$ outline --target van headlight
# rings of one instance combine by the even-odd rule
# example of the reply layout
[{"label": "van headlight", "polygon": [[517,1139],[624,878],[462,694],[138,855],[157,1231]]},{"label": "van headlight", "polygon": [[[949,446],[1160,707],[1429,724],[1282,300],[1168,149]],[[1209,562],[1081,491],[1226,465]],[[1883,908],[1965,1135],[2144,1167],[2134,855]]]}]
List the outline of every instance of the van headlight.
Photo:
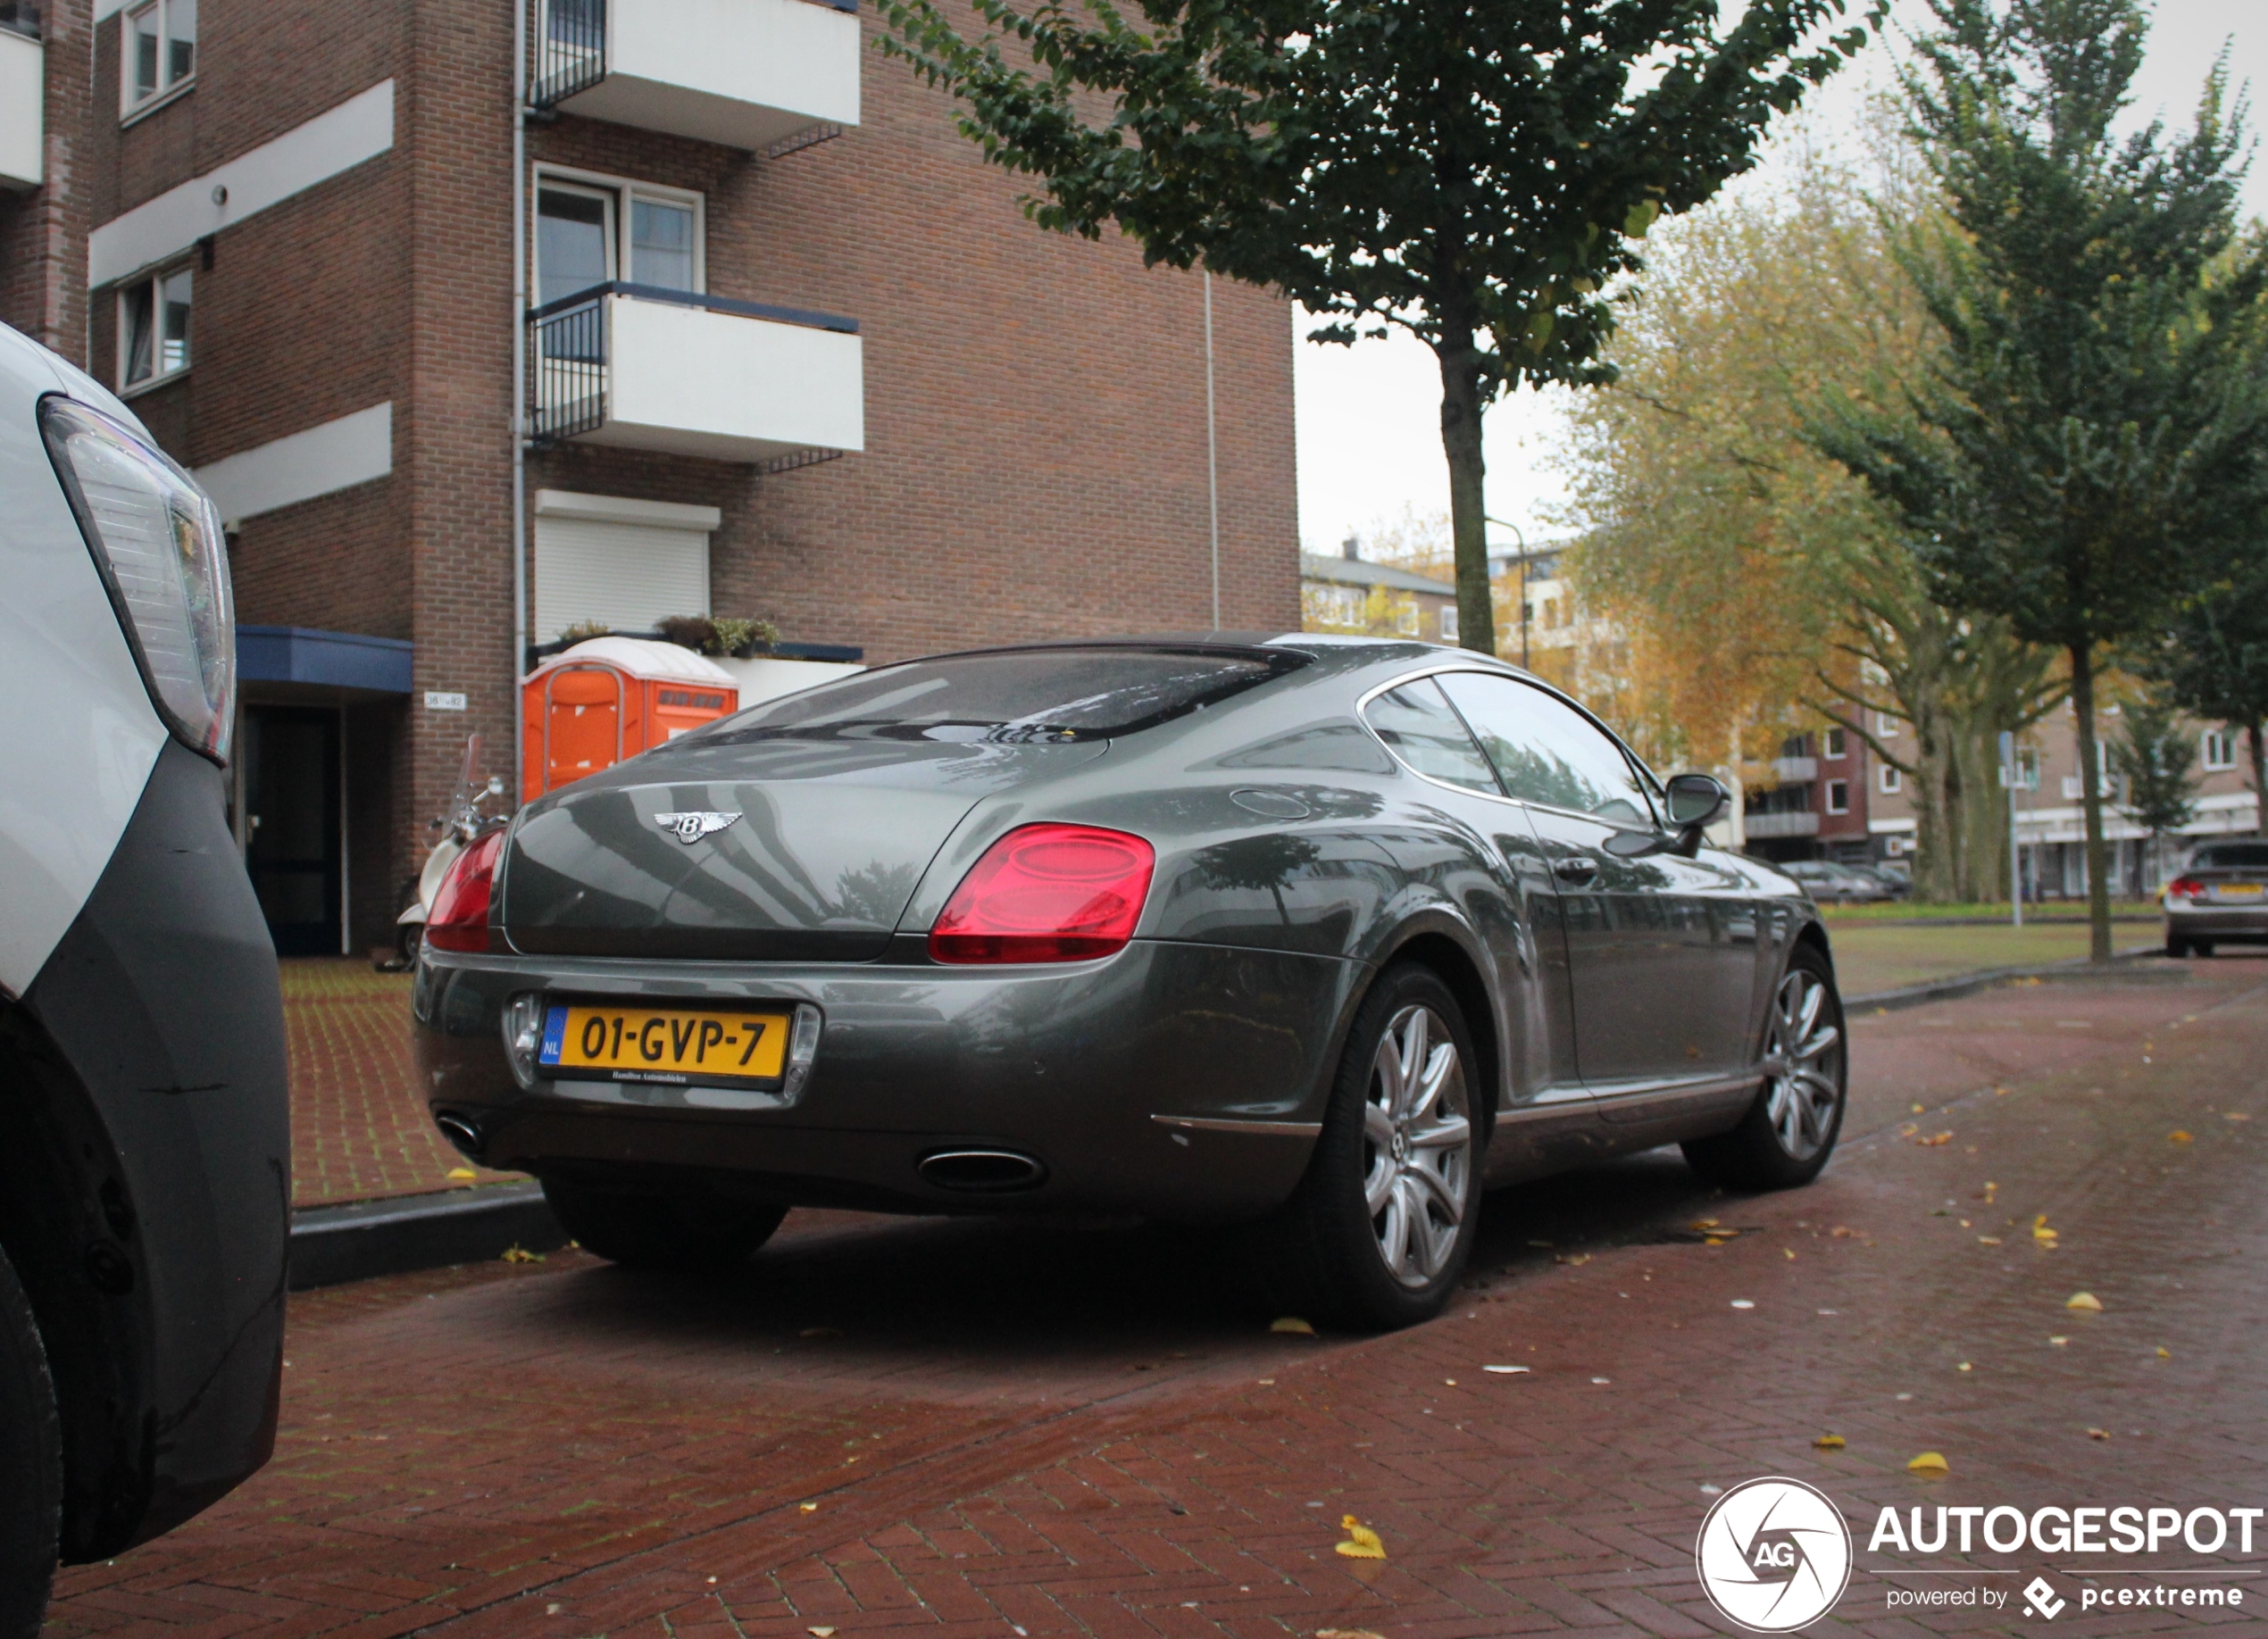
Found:
[{"label": "van headlight", "polygon": [[213,502],[183,469],[131,429],[93,408],[54,395],[39,403],[39,422],[49,453],[160,715],[186,745],[225,764],[233,728],[236,668],[233,603],[221,520]]}]

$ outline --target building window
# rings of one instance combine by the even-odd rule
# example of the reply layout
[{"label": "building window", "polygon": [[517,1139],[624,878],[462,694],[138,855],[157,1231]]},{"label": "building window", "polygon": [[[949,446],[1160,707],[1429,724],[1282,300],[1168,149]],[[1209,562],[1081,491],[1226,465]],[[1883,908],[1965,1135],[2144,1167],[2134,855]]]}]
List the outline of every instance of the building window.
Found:
[{"label": "building window", "polygon": [[636,184],[545,174],[537,188],[536,256],[538,304],[542,306],[615,280],[694,295],[705,288],[702,197]]},{"label": "building window", "polygon": [[1438,612],[1438,637],[1444,645],[1452,645],[1459,642],[1458,611],[1454,604],[1441,606]]},{"label": "building window", "polygon": [[150,0],[125,12],[122,57],[124,76],[123,107],[128,113],[190,81],[195,72],[197,0]]},{"label": "building window", "polygon": [[1902,790],[1902,772],[1897,766],[1885,762],[1879,766],[1879,784],[1880,791],[1885,795],[1896,795]]},{"label": "building window", "polygon": [[1849,784],[1848,780],[1836,779],[1826,782],[1826,811],[1832,816],[1849,813]]},{"label": "building window", "polygon": [[1887,713],[1877,712],[1877,738],[1887,741],[1897,738],[1899,735],[1897,721]]},{"label": "building window", "polygon": [[1413,636],[1418,635],[1420,628],[1420,610],[1414,602],[1405,602],[1397,611],[1396,620],[1398,631],[1404,636]]},{"label": "building window", "polygon": [[119,293],[119,380],[122,389],[138,387],[166,379],[187,370],[190,364],[192,271],[183,264],[124,287]]},{"label": "building window", "polygon": [[1843,760],[1847,755],[1847,729],[1836,726],[1826,730],[1824,736],[1824,757],[1829,760]]},{"label": "building window", "polygon": [[2208,771],[2220,771],[2234,769],[2237,765],[2235,736],[2228,728],[2206,729],[2202,737],[2203,767]]}]

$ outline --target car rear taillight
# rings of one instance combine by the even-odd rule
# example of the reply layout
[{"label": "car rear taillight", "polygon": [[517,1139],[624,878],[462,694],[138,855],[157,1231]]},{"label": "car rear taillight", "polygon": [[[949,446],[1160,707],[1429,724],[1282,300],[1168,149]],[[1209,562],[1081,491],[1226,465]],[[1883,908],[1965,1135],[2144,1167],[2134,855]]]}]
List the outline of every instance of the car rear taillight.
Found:
[{"label": "car rear taillight", "polygon": [[1155,855],[1150,843],[1137,836],[1086,826],[1048,823],[1025,826],[1011,832],[991,846],[959,885],[931,930],[928,947],[934,961],[954,963],[1013,963],[1093,960],[1116,953],[1130,941],[1138,920],[1153,873]]},{"label": "car rear taillight", "polygon": [[424,939],[430,946],[446,951],[481,953],[490,949],[488,926],[495,868],[503,844],[504,831],[493,830],[473,841],[449,866],[430,905]]},{"label": "car rear taillight", "polygon": [[2205,895],[2206,892],[2205,885],[2195,878],[2180,875],[2167,886],[2166,893],[2171,897],[2195,899]]}]

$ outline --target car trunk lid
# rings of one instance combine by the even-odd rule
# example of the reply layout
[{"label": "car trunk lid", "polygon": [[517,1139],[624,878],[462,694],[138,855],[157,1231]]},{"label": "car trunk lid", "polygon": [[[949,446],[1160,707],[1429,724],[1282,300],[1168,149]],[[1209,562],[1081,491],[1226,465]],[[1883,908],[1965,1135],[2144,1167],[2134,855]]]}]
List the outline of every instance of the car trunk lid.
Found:
[{"label": "car trunk lid", "polygon": [[738,961],[858,961],[881,955],[925,869],[956,826],[983,797],[1105,754],[1107,742],[1030,745],[912,739],[690,740],[575,783],[532,805],[513,830],[500,878],[500,916],[512,946],[526,953]]}]

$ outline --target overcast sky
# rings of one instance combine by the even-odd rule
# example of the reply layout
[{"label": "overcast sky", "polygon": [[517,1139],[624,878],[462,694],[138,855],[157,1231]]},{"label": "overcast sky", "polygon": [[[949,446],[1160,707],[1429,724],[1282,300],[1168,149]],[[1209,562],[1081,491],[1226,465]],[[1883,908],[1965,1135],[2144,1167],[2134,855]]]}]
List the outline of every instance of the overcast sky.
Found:
[{"label": "overcast sky", "polygon": [[[1431,354],[1421,343],[1399,335],[1345,348],[1301,343],[1296,365],[1300,519],[1306,550],[1332,552],[1350,530],[1366,535],[1375,520],[1398,518],[1406,509],[1447,513],[1447,471],[1438,439],[1438,379]],[[2186,128],[2205,77],[2224,41],[2230,45],[2232,80],[2251,82],[2256,104],[2268,103],[2268,6],[2217,0],[2158,0],[2147,58],[2137,83],[2137,120],[2159,112],[2173,125]],[[1546,518],[1563,490],[1547,463],[1561,427],[1553,395],[1524,393],[1493,405],[1486,421],[1488,512],[1522,528],[1531,541],[1555,533]],[[1871,44],[1858,62],[1814,96],[1815,118],[1831,127],[1852,125],[1871,88],[1886,84],[1896,29],[1888,38]],[[2268,216],[2268,155],[2254,165],[2245,195],[2249,213]],[[1924,13],[1910,0],[1901,0],[1895,14],[1911,24]],[[1510,542],[1511,531],[1491,527],[1491,540]]]}]

